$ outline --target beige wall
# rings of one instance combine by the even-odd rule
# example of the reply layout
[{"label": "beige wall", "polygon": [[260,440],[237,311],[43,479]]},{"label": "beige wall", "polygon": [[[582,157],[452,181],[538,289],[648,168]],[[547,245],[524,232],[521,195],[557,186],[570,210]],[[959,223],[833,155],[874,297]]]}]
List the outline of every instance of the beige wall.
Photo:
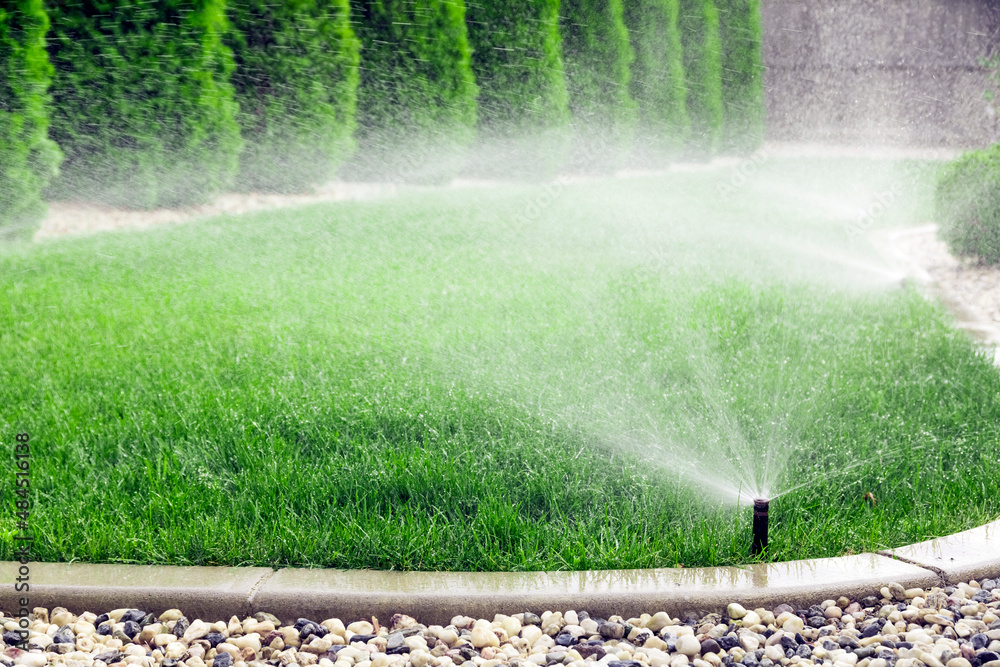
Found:
[{"label": "beige wall", "polygon": [[977,60],[1000,44],[1000,0],[763,0],[765,81],[768,116],[768,135],[771,140],[854,144],[977,147],[998,139],[999,120],[988,113],[989,104],[981,97],[989,82]]}]

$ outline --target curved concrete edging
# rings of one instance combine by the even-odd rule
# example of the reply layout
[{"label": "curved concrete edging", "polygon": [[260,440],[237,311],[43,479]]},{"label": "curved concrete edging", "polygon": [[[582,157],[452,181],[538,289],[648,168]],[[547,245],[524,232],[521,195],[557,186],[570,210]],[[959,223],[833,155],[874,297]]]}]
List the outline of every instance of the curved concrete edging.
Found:
[{"label": "curved concrete edging", "polygon": [[1000,523],[1000,518],[981,527],[881,553],[735,567],[516,573],[457,573],[238,567],[167,566],[29,563],[29,592],[14,591],[19,563],[0,562],[0,595],[0,608],[9,614],[19,611],[21,597],[27,597],[29,608],[63,606],[75,613],[135,607],[158,613],[170,608],[180,608],[191,618],[222,619],[268,611],[286,622],[299,617],[353,620],[374,616],[387,620],[393,613],[406,613],[427,624],[446,624],[457,614],[491,618],[497,613],[577,609],[604,616],[618,614],[626,617],[663,610],[673,614],[719,611],[735,600],[750,608],[771,607],[783,602],[804,606],[842,595],[855,598],[878,594],[880,588],[893,580],[908,588],[951,584],[971,579],[1000,576]]}]

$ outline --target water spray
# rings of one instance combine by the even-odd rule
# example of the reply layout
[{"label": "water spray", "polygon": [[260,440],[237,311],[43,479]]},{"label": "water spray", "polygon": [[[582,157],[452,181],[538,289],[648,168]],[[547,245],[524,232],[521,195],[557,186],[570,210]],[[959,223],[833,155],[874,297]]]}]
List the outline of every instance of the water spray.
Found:
[{"label": "water spray", "polygon": [[753,535],[751,549],[751,556],[757,556],[767,548],[768,539],[769,503],[769,499],[765,498],[758,498],[754,500],[753,521]]}]

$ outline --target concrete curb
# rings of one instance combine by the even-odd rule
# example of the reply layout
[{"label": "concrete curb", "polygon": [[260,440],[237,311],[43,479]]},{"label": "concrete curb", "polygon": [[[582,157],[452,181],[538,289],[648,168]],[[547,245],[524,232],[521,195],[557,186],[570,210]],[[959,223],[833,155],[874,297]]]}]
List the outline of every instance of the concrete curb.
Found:
[{"label": "concrete curb", "polygon": [[313,569],[292,569],[28,563],[30,590],[26,593],[14,591],[20,565],[14,561],[0,564],[0,596],[0,609],[15,614],[24,596],[29,606],[63,606],[75,613],[135,607],[158,614],[169,608],[181,608],[190,618],[221,619],[267,611],[288,622],[300,617],[319,619],[337,617],[347,622],[373,616],[386,620],[394,613],[406,613],[427,624],[446,624],[457,614],[489,618],[498,613],[577,609],[604,616],[619,614],[626,617],[663,610],[676,616],[686,612],[718,612],[735,600],[749,608],[772,607],[782,602],[804,606],[842,595],[855,599],[877,594],[880,588],[893,580],[908,588],[951,584],[977,577],[1000,576],[1000,519],[975,529],[877,554],[734,567],[515,573],[456,573]]}]

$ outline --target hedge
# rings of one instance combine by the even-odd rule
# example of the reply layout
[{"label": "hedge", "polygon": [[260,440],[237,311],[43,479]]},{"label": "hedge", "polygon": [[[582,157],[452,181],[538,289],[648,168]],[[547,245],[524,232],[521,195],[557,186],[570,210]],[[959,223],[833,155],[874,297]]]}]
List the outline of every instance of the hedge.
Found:
[{"label": "hedge", "polygon": [[639,109],[629,92],[630,68],[634,55],[624,21],[622,0],[564,0],[560,11],[567,84],[575,129],[575,150],[573,169],[591,171],[618,166],[631,149]]},{"label": "hedge", "polygon": [[740,154],[750,154],[763,144],[765,129],[765,118],[762,43],[762,29],[760,0],[716,0],[719,9],[722,52],[722,97],[724,108],[724,128],[722,146],[724,151]]},{"label": "hedge", "polygon": [[221,40],[227,26],[223,0],[76,0],[49,4],[52,27],[48,52],[56,71],[52,87],[53,111],[50,135],[67,154],[62,173],[50,188],[49,197],[68,197],[141,208],[202,203],[230,187],[237,170],[241,142],[236,118],[237,107],[229,81],[233,68],[232,56]]},{"label": "hedge", "polygon": [[986,149],[967,153],[944,168],[936,186],[935,195],[935,213],[941,238],[946,241],[952,252],[959,256],[972,257],[991,265],[1000,263],[1000,143]]},{"label": "hedge", "polygon": [[471,170],[481,175],[534,177],[550,175],[562,167],[569,142],[569,96],[567,91],[559,26],[559,0],[492,0],[470,4],[467,13],[469,42],[473,49],[472,66],[479,88],[479,137],[475,163],[470,165]]},{"label": "hedge", "polygon": [[713,0],[680,0],[678,23],[681,34],[686,85],[686,104],[691,123],[691,131],[687,142],[689,153],[694,157],[706,157],[717,153],[720,147],[723,133],[724,111],[722,98],[721,47],[718,12]]},{"label": "hedge", "polygon": [[238,190],[270,192],[298,192],[331,179],[337,169],[353,153],[360,44],[351,28],[349,0],[228,0],[227,13],[232,28],[225,41],[233,53],[235,65],[232,81],[240,110],[237,117],[244,143],[236,185]]},{"label": "hedge", "polygon": [[468,146],[475,136],[477,88],[472,74],[463,0],[351,0],[351,7],[355,29],[361,41],[361,74],[358,95],[358,152],[341,173],[350,178],[378,178],[411,182],[440,182],[453,176],[462,166]]},{"label": "hedge", "polygon": [[0,236],[8,238],[29,236],[46,211],[41,195],[48,181],[56,174],[60,158],[58,148],[47,137],[48,124],[48,89],[52,72],[45,48],[45,36],[49,23],[41,0],[0,0]]},{"label": "hedge", "polygon": [[678,0],[631,0],[626,3],[624,16],[635,58],[631,67],[630,93],[638,105],[637,139],[633,158],[641,164],[661,163],[676,158],[681,154],[690,126],[686,105],[686,93],[682,46],[678,22]]}]

